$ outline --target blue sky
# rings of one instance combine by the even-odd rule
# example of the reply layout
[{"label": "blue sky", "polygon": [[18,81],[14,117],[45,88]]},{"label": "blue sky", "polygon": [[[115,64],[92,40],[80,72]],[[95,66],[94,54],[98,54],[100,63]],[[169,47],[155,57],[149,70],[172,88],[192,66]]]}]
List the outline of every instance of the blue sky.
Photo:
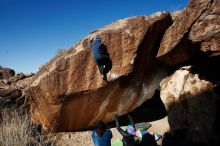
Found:
[{"label": "blue sky", "polygon": [[81,40],[81,39],[94,30],[111,23],[119,19],[140,15],[149,15],[158,11],[168,11],[170,12],[180,10],[186,6],[189,0],[0,0],[0,66],[12,68],[17,72],[23,72],[27,73],[32,72],[36,72],[40,66],[44,64],[54,57],[57,53],[57,50],[61,48],[68,48]]}]

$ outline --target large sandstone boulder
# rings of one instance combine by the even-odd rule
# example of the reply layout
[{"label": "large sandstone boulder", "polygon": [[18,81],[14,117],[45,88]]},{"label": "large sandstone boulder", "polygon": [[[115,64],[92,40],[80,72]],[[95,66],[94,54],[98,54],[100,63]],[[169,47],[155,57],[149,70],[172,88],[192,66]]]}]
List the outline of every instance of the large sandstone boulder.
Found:
[{"label": "large sandstone boulder", "polygon": [[220,0],[191,0],[187,7],[177,16],[175,16],[174,22],[170,28],[166,31],[164,36],[161,42],[159,52],[158,50],[157,59],[161,60],[170,65],[181,63],[188,60],[193,57],[195,57],[196,52],[204,52],[208,56],[219,56],[220,54],[220,11],[219,6],[220,8]]},{"label": "large sandstone boulder", "polygon": [[[38,124],[42,125],[43,129],[47,131],[72,131],[85,129],[94,125],[99,119],[108,122],[114,120],[115,114],[123,114],[131,111],[141,104],[146,100],[151,97],[165,73],[154,61],[164,31],[171,25],[172,21],[171,16],[167,13],[163,12],[150,16],[141,16],[120,20],[96,31],[87,36],[78,44],[66,52],[59,55],[54,58],[39,71],[36,75],[34,81],[26,91],[28,97],[32,115],[32,121]],[[113,63],[112,69],[108,75],[108,83],[103,81],[95,63],[91,55],[91,50],[87,43],[89,39],[97,34],[101,37],[103,43],[107,48]]]}]

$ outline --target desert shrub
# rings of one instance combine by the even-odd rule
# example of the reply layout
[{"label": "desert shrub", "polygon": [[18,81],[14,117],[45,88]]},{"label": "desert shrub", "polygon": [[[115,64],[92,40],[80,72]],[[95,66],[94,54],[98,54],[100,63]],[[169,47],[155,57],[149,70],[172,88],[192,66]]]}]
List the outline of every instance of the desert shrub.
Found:
[{"label": "desert shrub", "polygon": [[37,131],[37,130],[31,123],[28,116],[27,112],[21,111],[17,109],[13,109],[9,108],[11,109],[4,109],[0,111],[0,145],[3,146],[38,146],[45,145],[44,142],[44,135]]},{"label": "desert shrub", "polygon": [[57,50],[57,55],[63,54],[63,53],[67,51],[66,49],[61,48]]}]

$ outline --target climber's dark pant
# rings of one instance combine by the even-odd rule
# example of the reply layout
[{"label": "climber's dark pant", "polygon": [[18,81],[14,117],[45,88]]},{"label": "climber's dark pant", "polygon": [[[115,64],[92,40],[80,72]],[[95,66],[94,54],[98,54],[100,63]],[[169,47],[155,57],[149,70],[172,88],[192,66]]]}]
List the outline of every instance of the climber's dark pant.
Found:
[{"label": "climber's dark pant", "polygon": [[102,57],[101,59],[97,59],[96,62],[98,66],[99,70],[102,75],[106,77],[108,72],[111,70],[112,66],[112,62],[109,57],[105,56],[107,57]]}]

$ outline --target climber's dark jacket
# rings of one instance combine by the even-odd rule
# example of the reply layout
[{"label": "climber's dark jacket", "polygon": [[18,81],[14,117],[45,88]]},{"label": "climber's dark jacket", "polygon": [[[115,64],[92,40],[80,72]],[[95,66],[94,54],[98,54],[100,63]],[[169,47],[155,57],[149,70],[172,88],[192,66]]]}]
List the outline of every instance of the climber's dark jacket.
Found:
[{"label": "climber's dark jacket", "polygon": [[104,55],[104,50],[103,50],[101,42],[101,38],[100,37],[96,37],[95,40],[91,40],[90,39],[89,44],[92,48],[92,54],[95,60],[98,60],[104,57],[106,57],[105,53]]}]

